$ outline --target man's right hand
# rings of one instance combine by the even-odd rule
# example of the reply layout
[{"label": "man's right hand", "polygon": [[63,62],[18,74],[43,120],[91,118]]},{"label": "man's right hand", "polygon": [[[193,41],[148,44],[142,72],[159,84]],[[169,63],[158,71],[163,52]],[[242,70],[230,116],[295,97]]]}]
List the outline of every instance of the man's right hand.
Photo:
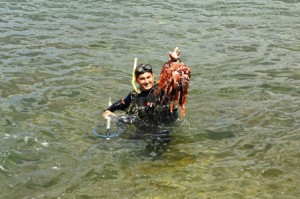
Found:
[{"label": "man's right hand", "polygon": [[106,119],[108,119],[108,117],[116,117],[118,116],[114,113],[108,110],[105,110],[103,113],[103,117]]}]

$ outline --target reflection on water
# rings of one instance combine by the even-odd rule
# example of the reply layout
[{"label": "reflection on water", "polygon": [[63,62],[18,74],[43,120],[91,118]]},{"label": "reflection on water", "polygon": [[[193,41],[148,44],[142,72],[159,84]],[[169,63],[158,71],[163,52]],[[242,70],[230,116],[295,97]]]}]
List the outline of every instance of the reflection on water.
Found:
[{"label": "reflection on water", "polygon": [[[291,0],[263,1],[187,1],[180,3],[170,0],[164,2],[156,1],[62,1],[13,0],[0,2],[0,70],[0,198],[236,198],[299,198],[300,126],[299,97],[300,93],[299,38],[299,2]],[[129,128],[119,137],[108,140],[98,138],[91,133],[96,126],[105,126],[105,122],[101,115],[109,97],[114,101],[128,94],[131,89],[130,80],[133,61],[136,56],[139,63],[152,63],[157,77],[169,51],[177,45],[182,49],[182,61],[192,69],[191,89],[188,100],[186,118],[172,127],[172,141],[165,146],[162,154],[155,154],[142,139],[128,139],[134,129]]]}]

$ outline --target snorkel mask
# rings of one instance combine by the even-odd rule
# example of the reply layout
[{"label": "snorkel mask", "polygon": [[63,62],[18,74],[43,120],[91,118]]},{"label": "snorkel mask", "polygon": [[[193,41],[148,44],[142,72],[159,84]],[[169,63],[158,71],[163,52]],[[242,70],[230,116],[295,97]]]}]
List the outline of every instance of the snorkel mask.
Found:
[{"label": "snorkel mask", "polygon": [[153,73],[152,68],[153,67],[149,64],[142,64],[138,66],[135,70],[135,76],[136,78],[140,75],[146,72]]}]

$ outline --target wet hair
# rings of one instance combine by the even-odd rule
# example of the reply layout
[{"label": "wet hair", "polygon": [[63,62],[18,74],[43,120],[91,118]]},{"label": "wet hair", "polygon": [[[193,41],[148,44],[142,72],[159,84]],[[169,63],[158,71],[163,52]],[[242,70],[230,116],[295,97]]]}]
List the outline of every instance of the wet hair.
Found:
[{"label": "wet hair", "polygon": [[153,73],[152,68],[153,67],[149,64],[140,64],[135,70],[135,76],[136,78],[140,75],[146,72]]}]

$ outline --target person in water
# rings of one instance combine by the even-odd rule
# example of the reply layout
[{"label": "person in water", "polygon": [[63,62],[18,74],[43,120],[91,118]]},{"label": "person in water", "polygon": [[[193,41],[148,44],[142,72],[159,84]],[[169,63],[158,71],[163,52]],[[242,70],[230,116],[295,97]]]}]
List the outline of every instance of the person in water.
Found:
[{"label": "person in water", "polygon": [[[141,129],[145,129],[144,127],[163,125],[168,125],[174,123],[178,118],[178,110],[176,107],[171,113],[168,97],[165,97],[163,101],[161,102],[163,96],[163,92],[159,95],[154,95],[154,94],[158,87],[158,85],[154,80],[154,76],[151,64],[140,64],[135,70],[135,76],[136,82],[139,86],[141,92],[139,94],[134,90],[129,93],[126,97],[114,103],[110,106],[104,110],[103,117],[106,118],[110,116],[117,116],[113,113],[117,110],[127,110],[128,115],[134,115],[140,120],[139,124]],[[175,48],[174,51],[169,54],[169,61],[177,62],[179,59],[180,52],[178,48]]]},{"label": "person in water", "polygon": [[[134,71],[136,82],[139,86],[141,92],[139,93],[134,90],[129,93],[126,97],[114,103],[104,110],[103,117],[107,119],[109,117],[118,118],[114,112],[118,110],[127,110],[128,116],[133,116],[133,120],[129,119],[125,119],[124,123],[133,123],[137,127],[137,131],[129,138],[138,139],[143,139],[147,143],[145,152],[152,152],[149,154],[156,154],[155,156],[162,154],[165,149],[166,144],[170,142],[172,138],[170,134],[169,128],[166,127],[176,122],[178,118],[178,109],[175,107],[171,113],[170,108],[170,104],[168,96],[164,96],[163,91],[159,94],[154,94],[158,87],[158,84],[154,80],[154,76],[151,64],[140,64]],[[169,53],[169,61],[174,62],[179,61],[180,50],[175,47],[174,51]],[[122,119],[120,116],[118,120]]]}]

